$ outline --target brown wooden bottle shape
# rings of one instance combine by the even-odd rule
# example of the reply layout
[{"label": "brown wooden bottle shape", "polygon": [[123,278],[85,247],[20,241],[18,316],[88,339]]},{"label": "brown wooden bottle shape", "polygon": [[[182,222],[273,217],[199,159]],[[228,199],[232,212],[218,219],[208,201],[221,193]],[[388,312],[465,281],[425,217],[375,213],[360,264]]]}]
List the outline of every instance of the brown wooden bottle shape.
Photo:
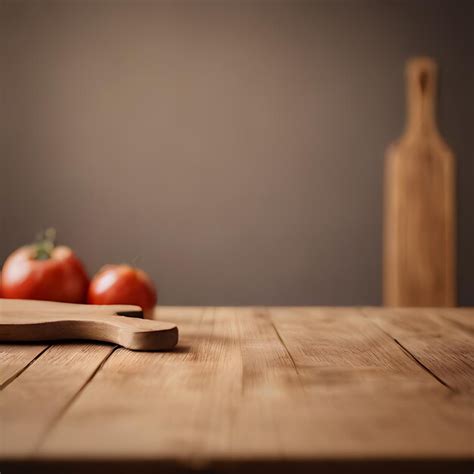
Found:
[{"label": "brown wooden bottle shape", "polygon": [[454,156],[438,131],[435,118],[435,105],[437,81],[437,65],[431,58],[415,58],[408,61],[406,69],[408,117],[404,135],[387,150],[385,165],[384,242],[383,302],[389,306],[452,306],[456,305],[455,264],[455,169]]}]

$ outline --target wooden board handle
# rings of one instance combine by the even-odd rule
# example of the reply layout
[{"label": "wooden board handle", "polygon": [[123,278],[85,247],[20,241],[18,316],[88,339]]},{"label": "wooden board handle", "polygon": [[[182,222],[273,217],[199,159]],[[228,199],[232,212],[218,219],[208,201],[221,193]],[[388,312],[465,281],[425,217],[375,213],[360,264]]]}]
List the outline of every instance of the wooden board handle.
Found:
[{"label": "wooden board handle", "polygon": [[113,343],[132,350],[171,350],[178,342],[178,329],[174,324],[160,321],[146,320],[135,317],[120,316],[119,314],[134,315],[141,313],[141,309],[136,306],[122,305],[102,306],[18,300],[0,299],[0,341],[16,342],[65,340],[76,339],[94,340]]},{"label": "wooden board handle", "polygon": [[407,108],[408,112],[407,121],[407,135],[412,137],[430,134],[437,133],[437,129],[435,115],[435,101],[437,86],[437,64],[433,59],[426,57],[411,58],[407,63],[406,69],[407,85]]}]

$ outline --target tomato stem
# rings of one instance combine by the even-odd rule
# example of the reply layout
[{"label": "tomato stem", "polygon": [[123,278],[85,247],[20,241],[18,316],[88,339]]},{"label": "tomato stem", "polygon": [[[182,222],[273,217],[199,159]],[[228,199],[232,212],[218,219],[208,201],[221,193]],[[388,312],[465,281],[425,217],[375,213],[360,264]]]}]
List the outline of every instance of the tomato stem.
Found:
[{"label": "tomato stem", "polygon": [[49,228],[44,231],[38,234],[36,243],[35,244],[36,252],[34,258],[38,260],[46,260],[50,258],[53,250],[55,246],[56,234],[56,230],[53,228]]}]

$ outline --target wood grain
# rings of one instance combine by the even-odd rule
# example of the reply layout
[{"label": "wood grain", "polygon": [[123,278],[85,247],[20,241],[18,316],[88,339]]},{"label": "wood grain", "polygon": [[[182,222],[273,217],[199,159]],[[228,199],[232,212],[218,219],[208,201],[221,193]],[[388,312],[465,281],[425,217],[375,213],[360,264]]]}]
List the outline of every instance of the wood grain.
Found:
[{"label": "wood grain", "polygon": [[[156,361],[157,354],[132,354],[118,350],[101,372],[44,443],[39,455],[47,459],[59,452],[74,456],[115,456],[119,451],[124,459],[138,456],[146,460],[156,456],[165,459],[172,458],[191,466],[207,466],[215,459],[238,458],[274,459],[275,455],[284,456],[291,445],[302,446],[301,427],[306,421],[306,406],[302,411],[298,404],[303,395],[291,358],[279,339],[264,309],[211,308],[205,310],[200,318],[195,316],[187,322],[179,320],[183,344],[189,344],[190,351],[167,354]],[[134,378],[121,379],[118,386],[111,384],[111,377],[116,378],[122,367],[133,368]],[[97,425],[85,419],[86,412],[101,424],[100,432],[106,441],[97,441]],[[103,415],[103,398],[114,400]],[[170,314],[165,314],[166,319],[174,320]]]},{"label": "wood grain", "polygon": [[2,344],[0,347],[0,389],[3,388],[23,370],[49,346],[42,345],[13,345]]},{"label": "wood grain", "polygon": [[309,416],[313,427],[304,434],[314,440],[313,449],[299,454],[309,456],[315,453],[322,457],[339,458],[361,457],[372,458],[427,458],[439,456],[469,456],[472,452],[471,440],[474,430],[471,420],[471,400],[462,398],[453,402],[449,390],[418,364],[396,344],[394,340],[361,316],[357,310],[345,308],[272,308],[271,315],[277,330],[292,356],[310,402]]},{"label": "wood grain", "polygon": [[[179,321],[181,332],[180,348],[172,353],[138,353],[120,349],[115,352],[65,415],[41,446],[40,452],[46,457],[52,456],[56,453],[104,458],[121,453],[121,457],[148,457],[155,455],[166,457],[189,457],[194,444],[201,439],[202,432],[192,420],[199,415],[199,408],[207,386],[208,380],[204,371],[208,357],[208,349],[213,323],[213,308],[194,312],[186,319],[176,314],[175,321]],[[186,417],[186,424],[179,422]]]},{"label": "wood grain", "polygon": [[25,300],[0,299],[0,341],[15,342],[71,340],[81,339],[113,343],[132,350],[170,350],[175,346],[178,340],[178,330],[176,325],[160,321],[141,320],[142,312],[138,306],[120,305],[87,305]]},{"label": "wood grain", "polygon": [[438,314],[445,319],[458,328],[470,335],[474,337],[474,313],[472,308],[458,308],[454,309],[446,308],[438,309]]},{"label": "wood grain", "polygon": [[453,153],[442,138],[437,128],[435,118],[436,77],[437,67],[434,61],[428,58],[414,58],[407,64],[408,116],[406,131],[399,141],[389,147],[386,154],[385,173],[384,250],[384,304],[388,306],[452,306],[456,305],[455,264],[455,166]]},{"label": "wood grain", "polygon": [[[363,311],[370,319],[378,324],[385,332],[389,334],[423,365],[444,383],[455,391],[470,391],[474,389],[474,337],[467,330],[463,329],[462,324],[468,325],[474,317],[474,309],[462,311],[439,309],[420,309],[400,308],[388,310],[382,313],[374,308],[368,308]],[[457,326],[444,318],[451,319],[455,318],[464,321]]]},{"label": "wood grain", "polygon": [[[351,458],[360,456],[392,458],[442,456],[464,456],[471,452],[472,427],[468,419],[469,407],[463,399],[454,403],[448,398],[449,390],[401,349],[393,339],[353,309],[271,309],[269,313],[262,309],[206,309],[200,320],[190,321],[184,330],[191,351],[174,354],[132,354],[121,350],[115,353],[46,440],[40,454],[47,459],[58,453],[76,456],[177,459],[186,464],[209,465],[215,458],[275,459]],[[105,412],[103,399],[109,400]]]},{"label": "wood grain", "polygon": [[41,438],[82,388],[88,382],[105,358],[115,349],[111,346],[68,344],[52,346],[43,354],[0,393],[0,423],[3,434],[0,446],[0,458],[21,457],[29,456],[37,446]]},{"label": "wood grain", "polygon": [[394,340],[368,321],[363,318],[359,311],[349,308],[272,308],[271,313],[273,322],[291,354],[298,371],[309,387],[316,390],[366,390],[370,387],[394,390],[417,389],[425,386],[434,390],[443,389],[430,375],[411,360],[397,345]]},{"label": "wood grain", "polygon": [[[118,348],[102,363],[109,354],[97,354],[104,346],[87,346],[86,354],[79,354],[84,346],[58,346],[54,358],[50,348],[0,393],[6,396],[0,410],[15,438],[6,443],[2,457],[10,460],[9,470],[24,467],[66,472],[72,467],[88,471],[91,465],[103,472],[108,468],[149,472],[193,472],[206,469],[216,473],[283,469],[310,473],[318,469],[348,472],[353,469],[380,473],[380,468],[421,472],[428,468],[450,473],[473,457],[472,393],[467,386],[468,373],[455,376],[457,393],[435,374],[444,370],[438,356],[462,362],[466,347],[454,344],[449,352],[449,342],[468,333],[447,318],[456,318],[459,310],[453,309],[425,318],[426,310],[414,309],[415,314],[392,316],[399,310],[340,308],[164,308],[156,310],[156,316],[180,326],[181,340],[175,351],[167,353],[135,352]],[[447,332],[443,353],[434,346],[430,370],[416,359],[385,326],[378,323],[385,318],[404,335],[414,320],[419,325],[415,337],[434,336],[433,320]],[[16,421],[18,412],[31,403]],[[34,425],[30,435],[28,421]]]}]

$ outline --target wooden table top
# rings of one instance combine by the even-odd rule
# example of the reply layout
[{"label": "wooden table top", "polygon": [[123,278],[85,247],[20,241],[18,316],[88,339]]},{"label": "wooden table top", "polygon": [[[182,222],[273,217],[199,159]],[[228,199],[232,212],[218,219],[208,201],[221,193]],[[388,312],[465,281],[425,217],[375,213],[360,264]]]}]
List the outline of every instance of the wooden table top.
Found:
[{"label": "wooden table top", "polygon": [[163,472],[195,470],[260,472],[264,469],[314,472],[316,467],[347,473],[363,467],[364,472],[405,472],[408,467],[427,472],[471,472],[474,453],[473,370],[474,309],[288,308],[228,308],[159,307],[156,318],[178,323],[181,337],[177,351],[165,353],[134,352],[104,344],[0,345],[0,472],[23,472],[28,465],[35,472],[109,472],[104,468],[113,468],[113,472]]}]

